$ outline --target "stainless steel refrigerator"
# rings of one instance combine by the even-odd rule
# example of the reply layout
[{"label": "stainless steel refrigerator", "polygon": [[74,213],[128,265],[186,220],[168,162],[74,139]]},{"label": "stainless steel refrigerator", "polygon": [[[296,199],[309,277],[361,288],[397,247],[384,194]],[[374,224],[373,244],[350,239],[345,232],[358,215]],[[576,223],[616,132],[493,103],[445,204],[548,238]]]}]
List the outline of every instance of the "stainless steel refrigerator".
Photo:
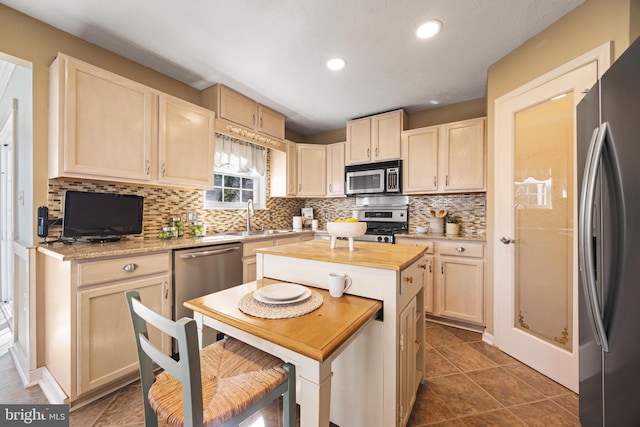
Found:
[{"label": "stainless steel refrigerator", "polygon": [[579,297],[580,383],[579,387],[580,419],[583,426],[640,426],[640,38],[622,54],[577,106],[577,150],[579,193],[578,241],[579,247]]}]

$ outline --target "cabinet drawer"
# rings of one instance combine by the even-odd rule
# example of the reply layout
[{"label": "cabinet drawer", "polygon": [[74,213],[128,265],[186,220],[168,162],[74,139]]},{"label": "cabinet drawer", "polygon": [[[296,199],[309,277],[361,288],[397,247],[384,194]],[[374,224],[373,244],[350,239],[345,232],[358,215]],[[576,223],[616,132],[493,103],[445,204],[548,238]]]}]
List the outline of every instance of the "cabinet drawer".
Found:
[{"label": "cabinet drawer", "polygon": [[134,278],[166,272],[170,270],[170,252],[149,255],[131,256],[94,261],[80,262],[77,267],[78,282],[78,286],[84,286],[88,285]]},{"label": "cabinet drawer", "polygon": [[417,238],[401,237],[396,237],[396,244],[401,244],[413,246],[426,246],[427,248],[425,253],[430,254],[434,254],[434,249],[435,243],[433,240]]},{"label": "cabinet drawer", "polygon": [[484,254],[484,244],[482,243],[461,241],[446,241],[442,242],[438,242],[436,246],[436,255],[447,255],[456,256],[475,257],[482,258]]},{"label": "cabinet drawer", "polygon": [[275,245],[275,239],[267,239],[269,240],[250,241],[252,242],[243,243],[243,257],[254,256],[255,254],[255,250],[259,248],[267,247],[271,247]]},{"label": "cabinet drawer", "polygon": [[275,245],[280,246],[295,243],[300,243],[300,236],[293,236],[295,237],[290,237],[280,238],[276,240]]}]

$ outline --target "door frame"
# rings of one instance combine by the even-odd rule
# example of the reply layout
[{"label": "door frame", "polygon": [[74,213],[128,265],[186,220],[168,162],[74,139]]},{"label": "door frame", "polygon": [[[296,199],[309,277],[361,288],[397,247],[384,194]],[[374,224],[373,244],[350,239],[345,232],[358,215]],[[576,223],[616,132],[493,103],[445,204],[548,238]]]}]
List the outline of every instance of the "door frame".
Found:
[{"label": "door frame", "polygon": [[[510,110],[511,101],[523,95],[560,77],[594,62],[597,64],[597,78],[601,78],[611,64],[612,52],[612,42],[608,42],[574,59],[522,86],[496,99],[494,103],[494,123],[495,135],[494,146],[495,152],[493,189],[498,188],[498,182],[501,175],[497,169],[499,167],[513,168],[513,159],[497,147],[513,143],[512,124],[514,116]],[[492,338],[493,343],[499,348],[514,320],[514,316],[511,309],[512,305],[509,299],[513,294],[513,283],[514,279],[513,260],[505,270],[504,260],[506,255],[505,246],[499,239],[503,236],[514,236],[513,223],[498,222],[494,215],[493,233],[492,237],[493,251],[494,290],[493,295],[494,336]],[[574,352],[577,352],[578,321],[578,306],[577,279],[578,275],[577,242],[577,234],[574,232],[573,250],[576,255],[573,260],[574,282],[573,304],[574,308],[573,322],[574,328]],[[500,197],[494,190],[492,203],[495,212],[511,210],[512,197]],[[577,224],[577,200],[576,196],[574,204],[574,224]],[[563,384],[577,392],[577,376],[575,384]]]}]

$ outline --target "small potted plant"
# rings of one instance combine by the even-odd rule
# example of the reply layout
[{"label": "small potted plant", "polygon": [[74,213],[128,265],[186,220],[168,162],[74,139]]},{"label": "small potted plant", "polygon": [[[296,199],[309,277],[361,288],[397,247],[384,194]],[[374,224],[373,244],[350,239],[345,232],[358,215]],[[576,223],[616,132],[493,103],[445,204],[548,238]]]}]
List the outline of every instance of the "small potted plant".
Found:
[{"label": "small potted plant", "polygon": [[456,236],[454,235],[459,235],[460,230],[460,226],[459,221],[460,217],[456,215],[448,215],[446,218],[446,234]]}]

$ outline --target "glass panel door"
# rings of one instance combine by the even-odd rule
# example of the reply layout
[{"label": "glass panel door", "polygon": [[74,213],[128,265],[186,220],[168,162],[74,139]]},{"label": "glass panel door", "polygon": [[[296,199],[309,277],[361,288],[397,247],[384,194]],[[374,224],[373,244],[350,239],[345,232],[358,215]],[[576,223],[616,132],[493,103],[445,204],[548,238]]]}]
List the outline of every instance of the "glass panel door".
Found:
[{"label": "glass panel door", "polygon": [[514,192],[515,252],[514,327],[571,352],[574,337],[572,329],[573,305],[573,285],[574,179],[573,132],[574,104],[573,93],[570,92],[515,113],[514,178]]}]

